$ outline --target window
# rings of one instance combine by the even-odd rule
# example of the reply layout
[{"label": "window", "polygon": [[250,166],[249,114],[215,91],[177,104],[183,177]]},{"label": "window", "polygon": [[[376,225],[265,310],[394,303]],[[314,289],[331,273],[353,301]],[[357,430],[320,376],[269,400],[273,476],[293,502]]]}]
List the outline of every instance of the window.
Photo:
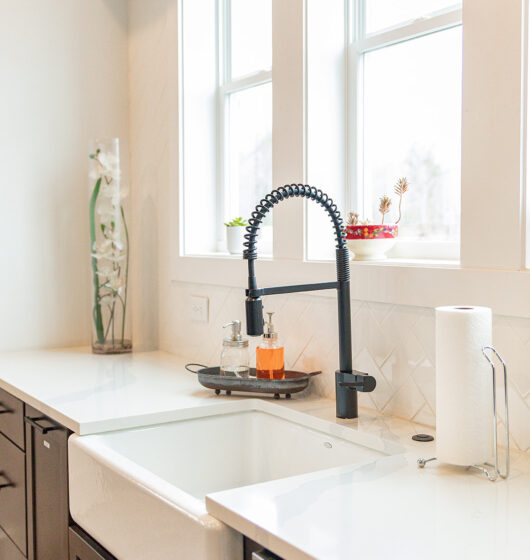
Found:
[{"label": "window", "polygon": [[[220,3],[222,10],[222,47],[220,51],[220,73],[219,104],[220,126],[219,145],[222,171],[219,181],[223,202],[221,209],[219,239],[223,238],[224,230],[222,224],[233,217],[240,216],[248,218],[259,200],[272,189],[272,19],[271,0],[225,0]],[[272,218],[268,217],[262,229],[260,247],[262,254],[272,254]]]},{"label": "window", "polygon": [[[270,4],[254,1],[180,0],[178,24],[179,88],[179,138],[159,145],[170,152],[171,177],[181,174],[172,195],[178,196],[178,219],[171,220],[172,268],[173,280],[210,283],[241,288],[245,283],[245,262],[222,257],[225,247],[223,221],[234,214],[248,214],[260,194],[269,190],[270,162],[264,138],[270,137],[270,97],[273,90],[274,138],[274,187],[293,181],[305,181],[329,193],[341,210],[356,209],[375,219],[377,196],[391,191],[397,178],[405,174],[412,184],[405,200],[397,253],[417,262],[353,265],[352,298],[361,300],[431,307],[458,298],[494,307],[498,313],[517,316],[527,313],[528,270],[522,272],[524,209],[522,202],[522,122],[523,4],[466,0],[462,10],[451,0],[306,0],[298,2],[272,1],[272,25],[268,16]],[[326,213],[312,201],[293,200],[274,208],[275,256],[258,263],[260,285],[290,284],[334,278],[333,232]],[[175,84],[173,57],[168,65],[169,84]],[[156,124],[161,113],[156,105],[152,115]],[[265,11],[256,16],[264,25],[257,25],[255,16],[260,5]],[[167,109],[176,124],[173,104]],[[466,40],[461,43],[462,17]],[[274,58],[274,80],[269,66]],[[461,71],[464,75],[461,101]]]},{"label": "window", "polygon": [[[407,176],[411,187],[404,197],[404,211],[400,226],[400,239],[458,243],[460,226],[461,32],[460,27],[438,32],[364,53],[362,155],[362,214],[374,223],[378,223],[378,200],[385,194],[392,195],[392,188],[399,177]],[[395,208],[389,214],[395,219]]]},{"label": "window", "polygon": [[[385,194],[394,199],[387,222],[398,219],[398,201],[392,189],[400,177],[407,177],[410,187],[403,200],[403,217],[400,222],[399,242],[391,257],[458,259],[460,224],[460,194],[462,55],[461,9],[451,0],[350,0],[349,30],[342,39],[348,46],[347,75],[342,82],[348,93],[344,111],[348,120],[347,150],[343,161],[348,170],[344,177],[345,193],[333,192],[344,210],[353,210],[372,223],[380,223],[379,198]],[[330,239],[317,233],[326,225],[309,209],[308,247],[307,254],[309,259],[331,258]],[[312,89],[319,88],[310,74],[316,63],[309,61],[309,130],[311,134],[311,119],[318,120],[317,111],[311,112],[311,97],[317,97]],[[322,55],[312,52],[312,41],[310,37],[308,47],[309,57],[315,59]],[[318,14],[318,28],[323,29],[322,19],[330,15]],[[317,2],[311,2],[308,10],[318,11]],[[313,19],[310,14],[309,33],[316,32],[311,28]],[[340,128],[335,126],[334,136],[340,135]],[[321,73],[325,65],[321,64],[316,73]],[[320,144],[318,154],[326,148]],[[309,138],[309,151],[313,141]]]},{"label": "window", "polygon": [[[181,53],[180,57],[181,99],[181,178],[185,186],[181,196],[184,218],[182,252],[187,255],[205,255],[226,252],[226,235],[224,223],[235,217],[249,218],[252,210],[263,195],[272,189],[272,57],[271,0],[181,0]],[[270,217],[263,229],[260,242],[262,253],[272,253],[272,229]]]}]

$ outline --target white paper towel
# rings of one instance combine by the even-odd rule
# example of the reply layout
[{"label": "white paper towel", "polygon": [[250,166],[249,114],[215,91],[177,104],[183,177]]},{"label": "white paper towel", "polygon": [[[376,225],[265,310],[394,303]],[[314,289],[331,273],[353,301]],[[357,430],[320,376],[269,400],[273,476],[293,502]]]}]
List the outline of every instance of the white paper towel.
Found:
[{"label": "white paper towel", "polygon": [[443,462],[459,465],[468,465],[479,464],[491,460],[492,452],[492,378],[491,369],[481,350],[483,346],[492,344],[492,310],[484,307],[456,306],[436,308],[436,458]]}]

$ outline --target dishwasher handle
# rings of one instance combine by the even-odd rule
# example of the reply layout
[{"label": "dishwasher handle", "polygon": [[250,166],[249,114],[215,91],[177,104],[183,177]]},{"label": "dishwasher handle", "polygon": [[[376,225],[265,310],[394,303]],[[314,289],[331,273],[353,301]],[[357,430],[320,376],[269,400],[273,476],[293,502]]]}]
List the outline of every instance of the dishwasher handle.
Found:
[{"label": "dishwasher handle", "polygon": [[44,426],[38,423],[43,420],[50,421],[46,417],[42,417],[32,418],[25,415],[24,420],[25,422],[30,425],[34,428],[38,430],[41,434],[46,435],[48,432],[63,429],[59,426],[54,426],[56,425],[48,426]]},{"label": "dishwasher handle", "polygon": [[251,558],[253,560],[281,560],[281,558],[273,553],[265,549],[260,549],[262,550],[254,551]]}]

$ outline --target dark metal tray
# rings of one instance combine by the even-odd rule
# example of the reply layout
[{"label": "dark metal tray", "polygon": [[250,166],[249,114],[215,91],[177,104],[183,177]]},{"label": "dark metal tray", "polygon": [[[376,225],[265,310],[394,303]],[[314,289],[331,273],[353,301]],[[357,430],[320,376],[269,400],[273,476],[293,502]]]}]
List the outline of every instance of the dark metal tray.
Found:
[{"label": "dark metal tray", "polygon": [[198,364],[191,363],[186,365],[187,370],[198,375],[199,382],[204,386],[215,391],[218,395],[224,390],[228,396],[232,391],[271,394],[278,400],[282,394],[287,398],[290,398],[292,393],[296,393],[304,390],[309,385],[310,378],[321,373],[321,371],[306,373],[288,370],[285,371],[285,379],[275,380],[257,378],[255,368],[250,368],[250,373],[249,377],[239,377],[235,375],[221,375],[219,366],[215,367],[209,367]]}]

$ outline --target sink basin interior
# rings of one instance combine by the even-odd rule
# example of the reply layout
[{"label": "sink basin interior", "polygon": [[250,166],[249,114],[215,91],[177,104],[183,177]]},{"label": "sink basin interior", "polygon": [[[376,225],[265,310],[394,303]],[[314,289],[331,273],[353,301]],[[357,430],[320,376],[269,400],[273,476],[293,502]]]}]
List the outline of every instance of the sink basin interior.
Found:
[{"label": "sink basin interior", "polygon": [[201,501],[210,493],[343,465],[365,462],[381,457],[385,454],[345,439],[339,438],[263,411],[249,410],[179,421],[147,428],[135,429],[96,436],[102,444]]}]

